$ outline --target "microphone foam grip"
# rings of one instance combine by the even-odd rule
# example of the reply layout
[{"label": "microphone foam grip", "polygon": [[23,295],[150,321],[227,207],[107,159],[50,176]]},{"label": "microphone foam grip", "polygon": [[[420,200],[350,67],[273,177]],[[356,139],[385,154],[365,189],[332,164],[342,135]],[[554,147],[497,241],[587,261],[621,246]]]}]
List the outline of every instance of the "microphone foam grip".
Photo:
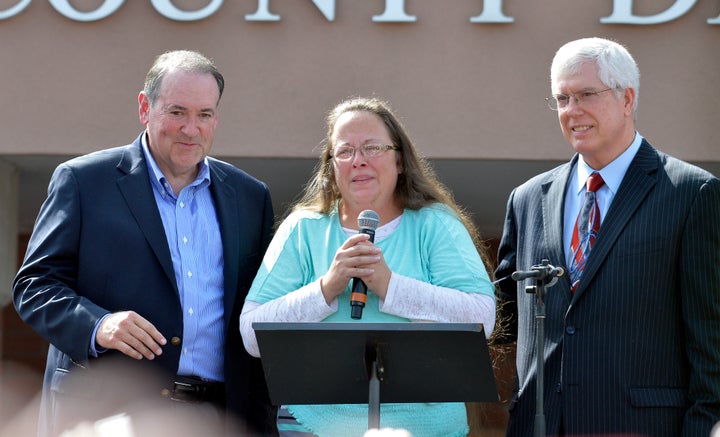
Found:
[{"label": "microphone foam grip", "polygon": [[379,216],[375,211],[371,210],[363,210],[358,217],[358,225],[359,229],[370,229],[374,231],[379,225],[380,220]]}]

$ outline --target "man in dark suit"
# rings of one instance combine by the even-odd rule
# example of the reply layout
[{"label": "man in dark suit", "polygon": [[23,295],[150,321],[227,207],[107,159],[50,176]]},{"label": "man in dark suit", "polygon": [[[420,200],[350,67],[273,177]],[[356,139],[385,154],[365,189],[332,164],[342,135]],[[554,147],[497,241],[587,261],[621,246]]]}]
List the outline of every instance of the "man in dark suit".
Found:
[{"label": "man in dark suit", "polygon": [[[601,38],[588,38],[568,43],[557,51],[551,69],[552,96],[547,100],[551,108],[557,110],[563,135],[577,153],[570,162],[535,177],[513,190],[508,202],[496,276],[500,281],[500,305],[514,321],[517,332],[516,390],[511,401],[507,436],[531,436],[535,420],[547,422],[543,435],[664,436],[707,436],[720,417],[720,181],[709,173],[656,150],[634,128],[640,76],[636,64],[624,46]],[[510,277],[514,271],[538,272],[543,258],[567,272],[545,291],[543,416],[536,417],[536,302],[536,296],[524,291],[533,280],[516,283]],[[591,173],[598,184],[586,189],[586,180]],[[584,218],[580,209],[587,200]]]},{"label": "man in dark suit", "polygon": [[40,433],[53,436],[84,421],[92,421],[118,413],[132,413],[136,431],[153,422],[152,408],[172,410],[174,417],[160,429],[169,434],[173,423],[181,434],[192,435],[193,425],[211,436],[227,431],[245,435],[275,435],[275,420],[260,362],[245,352],[239,333],[239,315],[244,299],[270,240],[273,216],[268,186],[227,163],[208,157],[218,119],[218,107],[225,80],[212,62],[195,51],[172,51],[158,57],[147,75],[144,88],[138,97],[140,122],[147,128],[132,144],[83,156],[59,165],[52,176],[47,198],[40,211],[23,264],[14,281],[14,304],[20,316],[50,343],[43,389]]}]

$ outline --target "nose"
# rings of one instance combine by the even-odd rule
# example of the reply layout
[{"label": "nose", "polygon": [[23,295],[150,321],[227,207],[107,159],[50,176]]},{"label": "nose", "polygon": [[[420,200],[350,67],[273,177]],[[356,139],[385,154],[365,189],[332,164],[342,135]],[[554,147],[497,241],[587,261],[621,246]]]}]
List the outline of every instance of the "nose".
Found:
[{"label": "nose", "polygon": [[186,121],[183,124],[181,128],[181,132],[189,137],[195,137],[199,133],[199,129],[198,125],[193,117],[187,117]]},{"label": "nose", "polygon": [[361,149],[357,148],[355,151],[351,161],[352,161],[353,166],[359,166],[366,165],[366,158]]},{"label": "nose", "polygon": [[565,108],[564,107],[565,112],[569,112],[582,110],[582,107],[578,98],[574,96],[571,96],[568,100],[568,102]]}]

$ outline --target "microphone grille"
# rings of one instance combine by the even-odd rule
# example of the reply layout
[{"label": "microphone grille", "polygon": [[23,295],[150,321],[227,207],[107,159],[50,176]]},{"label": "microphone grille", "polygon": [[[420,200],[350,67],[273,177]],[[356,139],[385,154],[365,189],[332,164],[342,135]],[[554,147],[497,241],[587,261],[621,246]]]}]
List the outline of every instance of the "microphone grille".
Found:
[{"label": "microphone grille", "polygon": [[368,229],[375,230],[379,225],[380,220],[378,215],[375,211],[371,210],[364,210],[359,214],[358,219],[358,225],[360,229]]}]

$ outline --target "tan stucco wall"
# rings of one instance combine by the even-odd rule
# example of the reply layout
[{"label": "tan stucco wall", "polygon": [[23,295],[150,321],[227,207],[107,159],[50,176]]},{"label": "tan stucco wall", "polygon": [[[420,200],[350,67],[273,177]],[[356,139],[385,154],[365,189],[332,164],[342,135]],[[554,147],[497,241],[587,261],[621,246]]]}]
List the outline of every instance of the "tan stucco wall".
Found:
[{"label": "tan stucco wall", "polygon": [[[559,133],[555,114],[545,108],[543,98],[549,94],[548,68],[554,52],[563,42],[583,36],[608,36],[626,44],[637,60],[642,74],[638,128],[657,147],[691,161],[720,161],[717,128],[720,94],[715,92],[720,62],[720,26],[706,23],[720,14],[719,2],[701,0],[681,18],[659,25],[612,25],[599,23],[612,12],[612,2],[564,0],[530,2],[506,0],[502,10],[515,21],[509,24],[472,24],[469,19],[482,13],[482,0],[406,0],[405,11],[417,17],[415,23],[376,23],[371,18],[383,12],[385,0],[335,1],[336,19],[330,23],[310,0],[270,1],[270,10],[283,18],[278,22],[248,22],[244,18],[257,10],[258,1],[226,1],[213,16],[196,22],[178,22],[162,17],[147,0],[129,0],[107,19],[88,23],[73,21],[57,13],[47,0],[34,0],[21,14],[0,22],[0,81],[2,92],[0,154],[78,154],[130,141],[141,128],[138,122],[136,97],[152,58],[164,50],[179,48],[197,49],[214,58],[228,80],[214,154],[244,157],[311,157],[324,132],[323,114],[344,96],[376,94],[388,99],[401,116],[421,149],[430,157],[490,159],[567,159],[571,152]],[[654,14],[673,6],[673,0],[635,0],[635,14]],[[176,5],[195,10],[208,4],[207,0],[175,1]],[[103,1],[71,1],[77,8],[96,9]],[[17,0],[3,0],[0,9],[8,9]]]}]

